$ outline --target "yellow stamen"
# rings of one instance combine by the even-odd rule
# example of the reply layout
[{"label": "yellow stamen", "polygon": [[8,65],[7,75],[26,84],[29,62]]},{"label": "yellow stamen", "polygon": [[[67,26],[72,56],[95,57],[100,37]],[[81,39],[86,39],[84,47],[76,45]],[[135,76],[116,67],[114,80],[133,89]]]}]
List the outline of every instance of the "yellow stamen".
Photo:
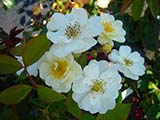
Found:
[{"label": "yellow stamen", "polygon": [[91,92],[99,92],[104,93],[105,91],[105,84],[107,83],[102,80],[96,80],[95,82],[94,80],[92,87],[91,88]]},{"label": "yellow stamen", "polygon": [[70,38],[74,38],[78,36],[79,33],[80,35],[80,26],[78,22],[73,23],[75,24],[70,24],[66,27],[65,31],[65,35],[70,39]]},{"label": "yellow stamen", "polygon": [[107,32],[113,32],[114,30],[114,29],[110,23],[106,22],[103,23],[104,31]]},{"label": "yellow stamen", "polygon": [[133,65],[133,61],[130,60],[125,58],[124,61],[124,62],[126,66],[130,66]]},{"label": "yellow stamen", "polygon": [[68,69],[68,62],[64,60],[58,60],[54,62],[52,66],[51,64],[51,70],[50,71],[54,78],[56,78],[58,80],[62,79],[62,77],[63,79],[66,74]]}]

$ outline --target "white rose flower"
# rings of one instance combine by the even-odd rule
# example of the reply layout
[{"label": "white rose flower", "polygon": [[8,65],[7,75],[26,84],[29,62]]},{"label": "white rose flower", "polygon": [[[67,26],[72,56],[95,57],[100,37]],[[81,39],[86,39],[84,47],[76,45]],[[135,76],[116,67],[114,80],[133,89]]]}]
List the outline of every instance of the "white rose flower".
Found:
[{"label": "white rose flower", "polygon": [[82,8],[76,9],[77,8],[73,8],[70,14],[62,15],[64,14],[58,13],[54,13],[52,16],[50,21],[48,22],[47,27],[48,30],[47,35],[48,39],[52,41],[54,44],[52,48],[53,53],[57,56],[59,57],[63,57],[73,52],[74,53],[80,53],[85,51],[89,49],[97,43],[97,41],[92,37],[94,37],[100,34],[103,30],[103,28],[101,24],[100,23],[100,17],[96,16],[92,17],[93,18],[88,19],[88,16],[86,10]]},{"label": "white rose flower", "polygon": [[105,14],[101,14],[101,23],[103,26],[104,30],[98,38],[98,42],[102,45],[107,44],[111,44],[113,47],[113,41],[120,42],[125,42],[125,37],[124,37],[126,34],[125,30],[122,27],[123,23],[119,20],[115,20],[114,16],[107,14],[103,13]]},{"label": "white rose flower", "polygon": [[73,91],[73,96],[72,94],[73,99],[77,102],[79,107],[84,110],[88,111],[93,114],[98,112],[102,114],[103,114],[109,110],[113,109],[114,108],[116,104],[115,100],[118,96],[118,92],[122,85],[121,84],[121,77],[118,73],[117,70],[112,67],[111,66],[107,61],[103,60],[102,60],[98,62],[96,60],[92,60],[84,69],[83,74],[84,72],[84,76],[78,81],[74,82],[72,89]]},{"label": "white rose flower", "polygon": [[112,50],[111,54],[109,55],[109,59],[114,62],[115,62],[119,71],[122,72],[125,76],[134,80],[138,80],[139,78],[139,76],[141,76],[145,73],[144,58],[140,56],[141,55],[137,52],[131,52],[131,48],[128,46],[121,46],[119,49],[119,51],[116,50]]},{"label": "white rose flower", "polygon": [[44,79],[44,80],[47,85],[52,87],[52,89],[60,93],[63,92],[65,93],[69,91],[71,88],[72,83],[77,79],[79,79],[82,75],[82,70],[80,65],[76,62],[71,54],[65,57],[61,58],[55,56],[52,52],[48,51],[48,53],[47,51],[43,57],[43,60],[45,56],[46,57],[45,60],[40,61],[39,71],[40,73],[40,78]]}]

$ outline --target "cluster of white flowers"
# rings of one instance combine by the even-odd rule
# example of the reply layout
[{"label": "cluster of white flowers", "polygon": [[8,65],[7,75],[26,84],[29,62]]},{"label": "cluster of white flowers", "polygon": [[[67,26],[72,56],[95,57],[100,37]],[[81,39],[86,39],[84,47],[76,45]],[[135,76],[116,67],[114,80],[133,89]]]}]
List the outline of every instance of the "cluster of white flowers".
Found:
[{"label": "cluster of white flowers", "polygon": [[[118,51],[113,49],[109,56],[110,62],[103,60],[98,61],[92,60],[82,69],[81,67],[74,59],[73,53],[81,53],[86,51],[97,44],[97,41],[102,45],[108,44],[114,46],[113,41],[120,42],[125,42],[125,35],[126,33],[122,26],[124,25],[120,20],[116,20],[113,16],[105,13],[98,16],[93,16],[89,18],[86,10],[82,8],[77,9],[73,8],[70,14],[64,15],[60,13],[54,13],[51,18],[47,25],[48,32],[47,33],[47,37],[53,44],[48,52],[47,51],[39,61],[39,68],[40,76],[44,81],[47,85],[52,87],[52,89],[60,93],[64,93],[68,92],[72,89],[73,92],[72,97],[77,103],[80,108],[87,111],[91,113],[99,113],[103,114],[110,110],[114,108],[116,104],[116,99],[122,86],[121,81],[122,79],[118,71],[122,72],[125,76],[134,80],[138,80],[139,76],[143,75],[145,71],[144,62],[144,58],[142,58],[138,52],[131,52],[131,48],[128,46],[121,46]],[[97,39],[96,41],[95,36]]]}]

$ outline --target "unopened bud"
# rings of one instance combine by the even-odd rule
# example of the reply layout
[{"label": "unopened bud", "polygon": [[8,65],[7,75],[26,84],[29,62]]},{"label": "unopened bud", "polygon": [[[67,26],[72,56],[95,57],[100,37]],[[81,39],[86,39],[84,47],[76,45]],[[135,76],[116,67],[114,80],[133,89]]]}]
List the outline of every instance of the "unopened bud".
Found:
[{"label": "unopened bud", "polygon": [[104,44],[106,45],[103,45],[100,49],[101,52],[105,53],[109,53],[112,49],[113,46],[109,44]]},{"label": "unopened bud", "polygon": [[91,53],[91,54],[93,58],[97,58],[97,51],[95,50],[94,49]]}]

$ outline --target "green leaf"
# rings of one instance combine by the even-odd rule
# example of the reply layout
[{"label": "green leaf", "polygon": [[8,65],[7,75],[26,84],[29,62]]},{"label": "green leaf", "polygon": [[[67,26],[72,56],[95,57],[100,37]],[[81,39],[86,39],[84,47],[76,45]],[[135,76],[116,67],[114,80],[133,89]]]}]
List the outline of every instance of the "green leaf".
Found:
[{"label": "green leaf", "polygon": [[79,55],[81,56],[75,57],[76,60],[81,66],[83,68],[86,66],[87,62],[87,53],[82,53],[84,54]]},{"label": "green leaf", "polygon": [[0,102],[4,104],[18,104],[20,102],[31,92],[32,88],[33,87],[23,84],[19,85],[16,85],[6,89],[0,93]]},{"label": "green leaf", "polygon": [[[0,51],[1,51],[6,48],[5,47],[4,45],[0,45]],[[0,35],[0,37],[1,37],[1,36]]]},{"label": "green leaf", "polygon": [[42,55],[49,49],[51,43],[50,42],[45,35],[40,35],[36,37],[35,37],[30,40],[29,41],[25,47],[24,49],[23,58],[24,63],[28,66],[34,63],[38,60],[39,60]]},{"label": "green leaf", "polygon": [[152,14],[154,17],[158,17],[157,16],[160,12],[160,2],[159,4],[158,0],[150,0],[149,6]]},{"label": "green leaf", "polygon": [[31,39],[32,33],[31,31],[24,31],[23,34],[24,38],[27,40]]},{"label": "green leaf", "polygon": [[67,98],[63,95],[59,93],[58,93],[51,89],[47,87],[40,85],[39,84],[37,89],[39,97],[41,100],[46,102],[49,103],[60,101],[65,99]]},{"label": "green leaf", "polygon": [[80,120],[95,120],[97,119],[93,116],[89,114],[85,114],[85,116],[84,114]]},{"label": "green leaf", "polygon": [[149,107],[150,109],[151,104],[149,100],[147,99],[143,100],[140,102],[140,106],[144,109],[142,110],[146,110],[144,111],[148,110]]},{"label": "green leaf", "polygon": [[160,110],[160,105],[157,105],[155,104],[151,106],[150,107],[147,112],[146,115],[147,115],[147,119],[150,120],[156,120],[156,117]]},{"label": "green leaf", "polygon": [[140,17],[143,9],[144,4],[144,0],[134,0],[132,4],[132,16],[136,22]]},{"label": "green leaf", "polygon": [[114,109],[109,111],[105,114],[101,115],[103,114],[100,114],[98,115],[96,120],[117,120],[118,117],[118,120],[127,120],[128,115],[130,110],[131,104],[117,104],[115,108]]},{"label": "green leaf", "polygon": [[156,116],[156,119],[159,119],[160,117],[160,112],[158,112]]},{"label": "green leaf", "polygon": [[123,93],[119,92],[119,95],[116,100],[116,103],[122,103],[123,97],[122,99],[122,94]]},{"label": "green leaf", "polygon": [[72,95],[70,93],[67,97],[66,105],[68,109],[68,110],[75,118],[79,119],[81,117],[82,113],[76,102],[72,99]]},{"label": "green leaf", "polygon": [[[140,83],[140,91],[145,92],[149,89],[148,88],[149,82],[148,81],[144,79],[144,81],[143,79]],[[149,78],[149,77],[148,76],[148,78]]]},{"label": "green leaf", "polygon": [[8,8],[13,8],[15,5],[15,1],[13,0],[2,0],[2,3]]},{"label": "green leaf", "polygon": [[0,114],[1,118],[0,119],[3,120],[19,120],[19,119],[15,112],[14,113],[11,109],[7,108],[8,109],[3,109],[1,113],[0,111]]},{"label": "green leaf", "polygon": [[36,98],[31,98],[30,101],[36,106],[40,108],[42,107],[42,105],[40,99]]},{"label": "green leaf", "polygon": [[157,90],[156,93],[158,101],[160,102],[160,91]]},{"label": "green leaf", "polygon": [[22,56],[23,49],[23,45],[21,44],[11,49],[10,53],[11,51],[11,55],[12,54],[16,56]]},{"label": "green leaf", "polygon": [[[149,20],[148,17],[144,19],[146,20],[142,22],[141,22],[143,26],[144,27],[140,26],[140,27],[144,29],[143,30],[142,33],[143,31],[142,44],[144,48],[145,46],[145,49],[149,50],[153,50],[153,51],[157,50],[160,46],[160,41],[158,37],[159,35],[159,22],[154,19]],[[151,23],[153,24],[150,24]]]},{"label": "green leaf", "polygon": [[0,66],[1,70],[0,68],[0,74],[9,74],[14,73],[22,68],[21,64],[15,59],[14,58],[7,55],[0,55]]}]

